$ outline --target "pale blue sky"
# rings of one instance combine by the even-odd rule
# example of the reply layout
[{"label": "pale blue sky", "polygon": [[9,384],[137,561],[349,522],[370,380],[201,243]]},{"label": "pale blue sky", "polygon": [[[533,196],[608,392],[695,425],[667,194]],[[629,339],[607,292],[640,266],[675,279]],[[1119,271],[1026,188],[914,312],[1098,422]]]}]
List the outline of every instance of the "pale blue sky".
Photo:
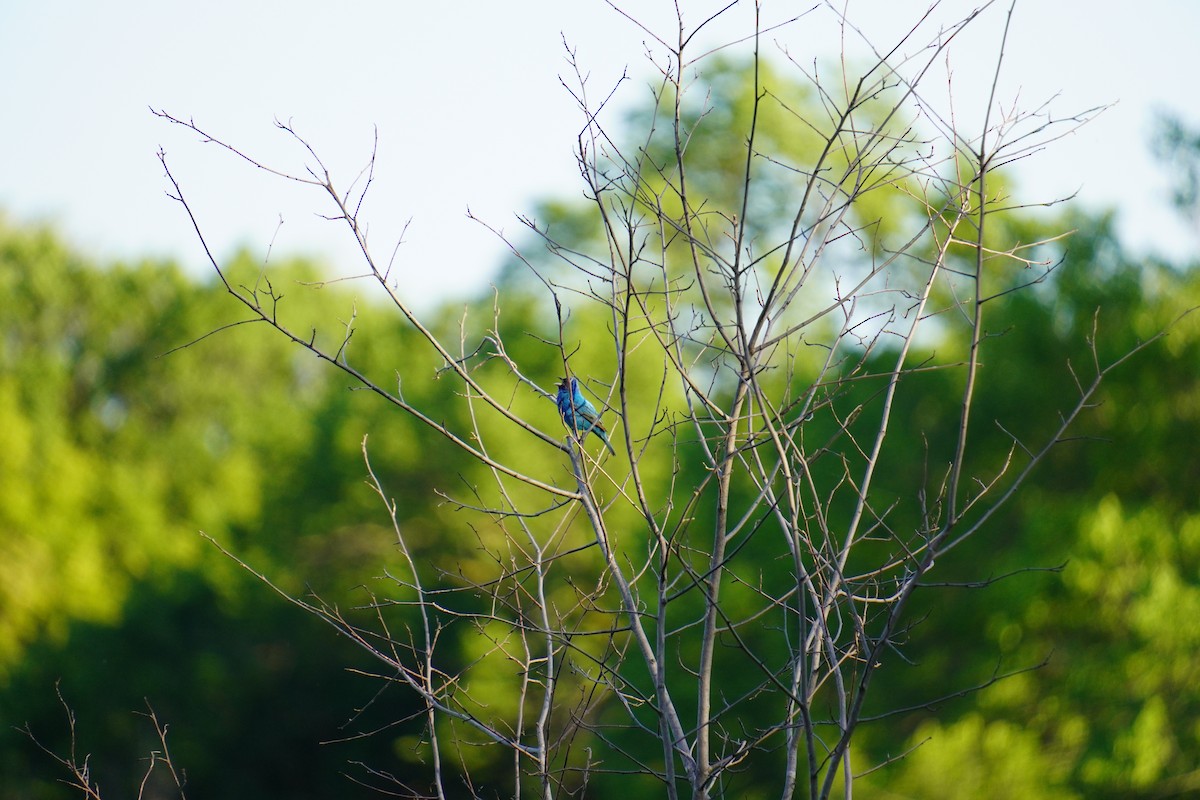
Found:
[{"label": "pale blue sky", "polygon": [[[220,256],[243,244],[264,253],[283,215],[276,252],[315,252],[354,272],[353,252],[340,229],[313,217],[323,198],[269,180],[149,114],[148,105],[188,118],[274,165],[300,170],[303,155],[272,127],[273,118],[290,119],[346,184],[364,164],[377,125],[379,148],[375,187],[366,211],[376,249],[385,254],[406,220],[413,218],[399,257],[409,295],[421,300],[486,284],[504,251],[493,235],[464,218],[466,207],[496,226],[517,233],[516,213],[530,212],[537,198],[579,194],[572,146],[581,121],[557,76],[567,73],[561,37],[573,44],[598,93],[630,68],[620,102],[625,108],[646,96],[645,35],[600,0],[524,0],[439,3],[208,0],[200,3],[111,0],[105,3],[9,0],[0,11],[0,154],[0,210],[16,221],[48,221],[96,259],[168,256],[199,269],[202,255],[181,208],[163,195],[167,186],[155,154],[161,144]],[[1056,95],[1050,106],[1060,116],[1105,103],[1118,102],[1094,122],[1019,169],[1029,199],[1044,199],[1078,190],[1081,204],[1118,207],[1128,242],[1180,255],[1197,243],[1167,210],[1165,177],[1149,155],[1152,110],[1169,107],[1200,124],[1195,78],[1200,72],[1200,3],[1183,0],[1143,0],[1139,3],[1074,0],[1021,0],[1016,8],[1000,97],[1031,108]],[[980,111],[1008,3],[991,7],[973,39],[951,51],[961,114]],[[924,2],[849,0],[848,11],[881,46],[889,44],[928,7]],[[806,57],[833,57],[839,47],[827,8],[771,37]],[[631,0],[625,7],[656,26],[670,21],[673,4],[662,0]],[[763,0],[768,20],[793,15],[813,4]],[[933,15],[947,24],[977,4],[948,0]],[[704,0],[681,0],[694,21],[720,5]],[[728,24],[712,32],[726,40],[736,34]]]}]

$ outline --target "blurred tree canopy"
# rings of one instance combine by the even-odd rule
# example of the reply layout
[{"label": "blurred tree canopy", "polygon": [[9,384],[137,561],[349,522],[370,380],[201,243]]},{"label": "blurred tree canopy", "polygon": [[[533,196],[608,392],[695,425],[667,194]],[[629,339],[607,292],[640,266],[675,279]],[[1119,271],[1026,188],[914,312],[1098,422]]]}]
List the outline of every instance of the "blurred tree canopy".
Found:
[{"label": "blurred tree canopy", "polygon": [[[347,610],[364,603],[397,558],[385,509],[366,484],[361,441],[368,433],[371,460],[421,558],[451,575],[481,570],[494,558],[487,532],[465,524],[437,494],[486,484],[481,466],[437,445],[432,435],[260,326],[242,322],[219,282],[194,278],[170,263],[93,264],[45,229],[2,225],[0,229],[0,717],[0,795],[41,800],[70,796],[53,763],[12,726],[27,726],[46,747],[65,752],[66,723],[54,685],[79,717],[79,741],[104,789],[133,796],[154,731],[135,715],[148,702],[171,728],[172,756],[187,771],[189,796],[224,798],[374,796],[343,775],[370,782],[366,766],[415,782],[414,700],[353,673],[373,666],[326,627],[289,605],[201,538],[203,530],[291,594],[315,593]],[[1200,327],[1191,316],[1115,374],[1074,442],[1058,449],[986,533],[953,553],[953,574],[971,575],[984,587],[932,586],[923,591],[906,652],[914,664],[880,677],[888,706],[912,709],[874,722],[864,731],[858,764],[897,760],[862,779],[862,797],[1152,797],[1200,792],[1200,508],[1195,442],[1200,440]],[[1107,217],[1062,212],[1023,219],[1032,231],[1076,229],[1057,254],[1062,266],[1037,288],[1006,297],[1012,320],[984,365],[976,419],[995,426],[992,455],[1002,459],[1010,438],[1072,403],[1076,393],[1065,364],[1086,375],[1094,339],[1103,362],[1152,336],[1200,303],[1200,271],[1127,254]],[[441,365],[380,299],[319,282],[320,265],[298,261],[271,268],[284,313],[319,331],[335,330],[353,313],[358,327],[350,344],[356,367],[387,384],[397,367],[432,378],[402,387],[431,405],[450,388],[432,379]],[[909,424],[911,460],[886,464],[896,475],[921,468],[950,441],[960,383],[949,371],[929,371],[894,413]],[[527,373],[549,384],[562,365],[536,340],[546,323],[536,286],[511,264],[501,278],[499,325]],[[745,100],[731,64],[711,77],[712,125],[744,126]],[[557,242],[581,247],[595,232],[572,203],[549,202],[540,216]],[[717,206],[739,166],[716,152],[702,184]],[[247,285],[260,279],[261,264],[244,252],[231,267]],[[431,323],[456,338],[462,307],[446,305]],[[606,324],[596,308],[574,308],[574,328]],[[770,776],[748,776],[745,797],[770,796]],[[466,628],[454,633],[460,659],[479,657]],[[518,398],[553,430],[554,407]],[[497,672],[495,686],[473,688],[501,699],[507,677]],[[773,90],[800,103],[779,77]],[[487,332],[468,328],[461,337],[475,342]],[[529,459],[559,457],[544,447]]]},{"label": "blurred tree canopy", "polygon": [[[186,276],[171,263],[91,265],[44,230],[0,230],[0,294],[5,298],[0,363],[0,424],[6,443],[0,455],[0,709],[0,795],[50,797],[64,794],[12,726],[28,724],[43,743],[61,753],[66,720],[52,702],[56,682],[80,718],[80,734],[93,753],[101,784],[127,794],[153,731],[133,716],[149,702],[171,722],[176,752],[201,794],[248,797],[293,790],[296,796],[324,796],[344,791],[339,759],[317,742],[342,737],[341,728],[371,696],[352,681],[331,692],[324,682],[355,661],[355,655],[298,612],[267,600],[259,585],[197,535],[203,530],[240,552],[296,593],[308,586],[345,596],[390,557],[388,538],[361,483],[360,440],[365,430],[384,430],[341,384],[272,339],[237,328],[169,352],[233,321],[222,289]],[[411,448],[400,425],[376,444],[381,461]],[[393,484],[423,494],[432,468]],[[297,280],[314,276],[312,264],[296,263],[288,271]],[[380,739],[370,745],[381,756],[390,750]]]}]

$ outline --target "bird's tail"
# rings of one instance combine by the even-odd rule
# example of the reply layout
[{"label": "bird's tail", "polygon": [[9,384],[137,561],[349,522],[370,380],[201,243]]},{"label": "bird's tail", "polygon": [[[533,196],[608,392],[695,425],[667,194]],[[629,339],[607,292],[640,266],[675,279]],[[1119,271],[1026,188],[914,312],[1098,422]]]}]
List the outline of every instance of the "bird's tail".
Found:
[{"label": "bird's tail", "polygon": [[607,434],[597,429],[597,433],[601,439],[612,455],[616,456],[615,450],[611,444],[607,435]]}]

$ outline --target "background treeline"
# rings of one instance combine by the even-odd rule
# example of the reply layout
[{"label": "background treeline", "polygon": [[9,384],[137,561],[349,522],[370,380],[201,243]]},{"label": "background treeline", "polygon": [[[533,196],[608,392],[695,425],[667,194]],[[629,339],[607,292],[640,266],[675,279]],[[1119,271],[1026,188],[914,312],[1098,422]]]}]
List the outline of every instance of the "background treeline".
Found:
[{"label": "background treeline", "polygon": [[[201,537],[203,530],[294,596],[312,593],[348,612],[390,586],[382,577],[399,561],[385,509],[364,480],[362,437],[419,559],[454,575],[485,576],[494,558],[485,531],[443,502],[437,490],[463,492],[488,481],[481,466],[438,446],[431,434],[258,324],[243,324],[222,285],[165,262],[98,264],[45,228],[0,225],[0,797],[72,797],[59,768],[20,731],[26,725],[49,750],[68,751],[67,722],[55,686],[77,716],[78,746],[108,797],[133,796],[157,738],[140,712],[149,704],[170,728],[169,742],[191,798],[367,797],[373,769],[419,785],[419,708],[406,693],[355,673],[375,667],[330,629],[282,600]],[[1060,447],[986,533],[953,552],[943,574],[967,576],[966,585],[931,587],[920,594],[905,654],[913,664],[880,674],[879,705],[912,710],[874,722],[861,733],[859,765],[908,754],[859,784],[864,797],[1159,797],[1200,791],[1200,458],[1200,326],[1190,317],[1113,375],[1073,442]],[[1200,271],[1126,253],[1108,216],[1056,210],[1028,216],[1030,231],[1076,230],[1060,247],[1061,265],[1044,284],[1006,298],[1008,327],[984,363],[976,421],[1052,421],[1078,395],[1066,365],[1089,375],[1092,339],[1106,363],[1200,304]],[[354,312],[357,328],[350,345],[356,367],[386,384],[398,363],[431,378],[401,388],[422,407],[436,407],[454,388],[433,378],[440,366],[385,304],[338,284],[319,285],[320,264],[272,264],[271,281],[286,296],[280,312],[333,331]],[[947,447],[960,389],[951,371],[910,375],[922,390],[903,393],[895,413],[912,459],[891,458],[880,479],[926,469],[925,455]],[[536,336],[547,329],[547,308],[538,286],[514,262],[498,280],[503,338],[522,369],[549,387],[560,366]],[[594,234],[572,204],[552,202],[539,211],[565,241],[584,243]],[[463,304],[451,302],[429,314],[430,323],[456,338]],[[233,273],[253,284],[263,265],[246,253],[234,258]],[[476,657],[474,637],[462,626],[452,647],[464,662]],[[749,776],[744,797],[771,796],[772,775]],[[603,316],[581,303],[572,324],[604,326]],[[490,324],[491,289],[468,300]],[[993,453],[1002,455],[1012,440],[996,426]],[[714,153],[712,186],[720,187],[722,160]],[[1195,163],[1184,136],[1174,156]],[[736,96],[721,107],[737,127]],[[546,402],[544,429],[552,429],[555,410]],[[529,458],[557,457],[544,447]],[[962,697],[929,704],[960,689]]]}]

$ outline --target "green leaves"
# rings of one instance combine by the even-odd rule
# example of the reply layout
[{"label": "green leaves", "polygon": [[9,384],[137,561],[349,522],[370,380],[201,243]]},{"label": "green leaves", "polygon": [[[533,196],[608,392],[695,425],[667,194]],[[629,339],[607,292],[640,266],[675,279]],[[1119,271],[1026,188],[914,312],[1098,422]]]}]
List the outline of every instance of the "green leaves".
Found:
[{"label": "green leaves", "polygon": [[[240,325],[223,288],[164,263],[90,265],[46,231],[1,228],[0,236],[0,576],[0,703],[11,726],[28,722],[41,741],[62,751],[64,723],[53,689],[57,680],[80,719],[103,776],[138,775],[141,733],[132,715],[148,700],[170,720],[175,747],[197,788],[211,787],[213,796],[261,796],[267,788],[229,768],[240,758],[264,775],[330,736],[358,701],[354,685],[317,691],[300,687],[339,674],[359,656],[344,643],[326,642],[327,630],[287,606],[201,538],[204,531],[298,594],[308,585],[354,604],[365,598],[356,588],[395,558],[378,501],[363,483],[361,439],[375,432],[377,467],[423,503],[410,519],[416,527],[427,511],[428,487],[450,463],[423,469],[414,461],[410,427],[286,344]],[[311,321],[353,306],[353,297],[329,291],[317,301],[297,283],[314,275],[310,265],[282,265],[275,278],[286,293],[284,312]],[[13,794],[54,769],[26,753],[27,741],[7,724],[0,737],[0,793]],[[309,786],[338,785],[340,757],[329,751],[287,768]],[[394,328],[374,336],[377,349],[362,348],[371,369],[383,369],[406,346]],[[264,735],[223,749],[221,730],[250,731],[261,718]],[[278,734],[292,720],[299,751]],[[253,261],[241,256],[251,281]]]}]

